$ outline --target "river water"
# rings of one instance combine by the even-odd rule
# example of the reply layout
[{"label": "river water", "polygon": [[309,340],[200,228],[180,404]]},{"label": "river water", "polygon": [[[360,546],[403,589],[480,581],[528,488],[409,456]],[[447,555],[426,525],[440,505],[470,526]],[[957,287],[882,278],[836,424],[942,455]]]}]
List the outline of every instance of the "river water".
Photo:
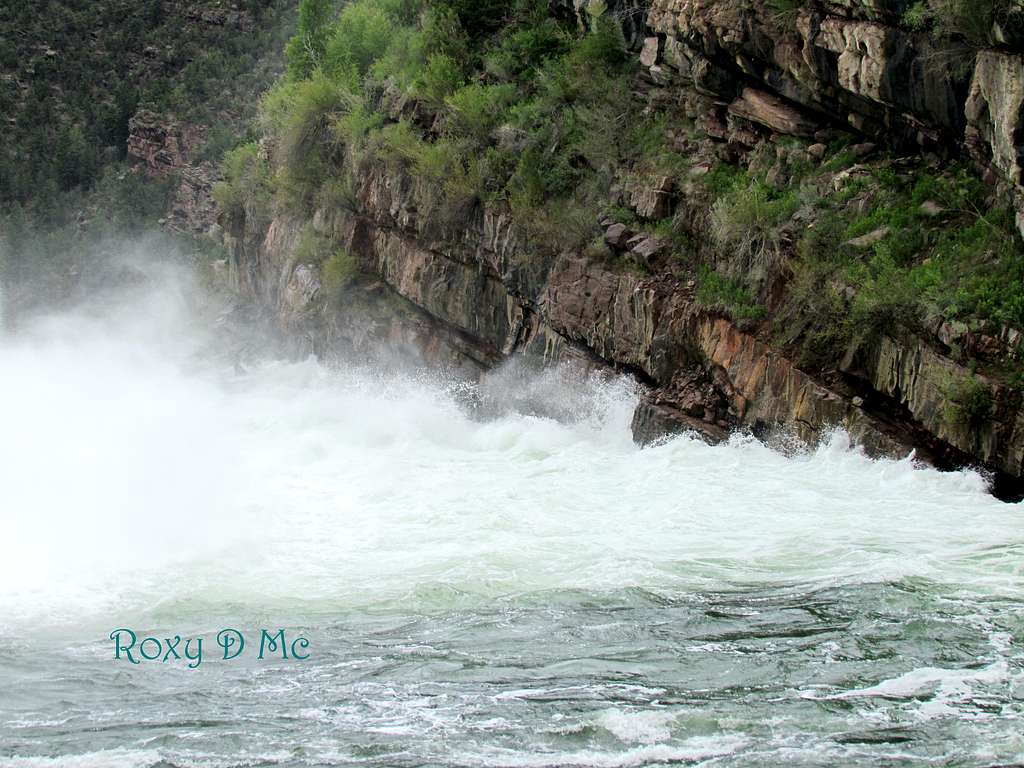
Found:
[{"label": "river water", "polygon": [[[742,436],[714,448],[686,437],[643,451],[631,444],[628,425],[636,395],[630,382],[500,375],[477,393],[429,374],[222,356],[188,281],[158,279],[121,298],[32,322],[0,340],[0,766],[275,766],[1004,765],[1024,761],[1024,524],[1019,506],[999,503],[976,472],[940,473],[906,461],[869,460],[839,432],[818,449],[784,455]],[[203,662],[115,660],[110,633],[128,627],[142,636],[205,638]],[[309,640],[307,660],[255,657],[262,628]],[[241,630],[250,644],[237,659],[223,661],[215,636],[224,627]],[[539,408],[501,409],[511,394]]]}]

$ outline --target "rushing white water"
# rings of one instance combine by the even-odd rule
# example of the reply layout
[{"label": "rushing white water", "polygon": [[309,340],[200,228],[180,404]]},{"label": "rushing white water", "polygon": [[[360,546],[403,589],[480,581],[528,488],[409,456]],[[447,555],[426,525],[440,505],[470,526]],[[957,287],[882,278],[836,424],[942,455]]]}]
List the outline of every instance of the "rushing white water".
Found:
[{"label": "rushing white water", "polygon": [[[985,759],[1021,757],[1021,600],[1024,599],[1024,521],[1018,506],[997,502],[974,471],[940,474],[910,460],[869,460],[838,432],[823,447],[787,458],[746,437],[712,448],[686,436],[643,451],[632,443],[627,426],[636,396],[629,381],[581,381],[552,372],[531,383],[531,396],[574,417],[559,421],[513,412],[477,418],[455,384],[412,373],[383,376],[371,370],[269,360],[245,367],[217,355],[208,328],[197,327],[192,285],[163,273],[131,297],[38,321],[0,340],[0,639],[16,649],[0,686],[46,677],[29,662],[34,637],[60,638],[48,651],[62,676],[79,663],[91,681],[60,688],[62,702],[29,692],[0,707],[0,759],[19,765],[420,763],[461,765],[638,765],[661,762],[811,760],[824,739],[845,759],[922,758],[949,747],[934,734],[836,742],[839,735],[938,719],[940,730]],[[187,722],[153,743],[142,736],[169,689],[184,696],[183,680],[166,671],[131,670],[148,692],[122,692],[117,710],[95,689],[119,670],[109,658],[108,632],[117,625],[211,632],[228,622],[265,620],[310,628],[321,650],[320,676],[287,678],[296,687],[275,689],[274,679],[232,682],[278,692],[290,716],[302,725],[304,753],[237,701],[204,717],[246,723],[261,736],[194,736]],[[67,736],[70,726],[46,726],[78,717],[138,723],[117,740]],[[420,671],[364,672],[397,647]],[[444,694],[431,715],[421,685],[486,684]],[[355,743],[339,733],[392,733],[398,749]],[[484,395],[500,399],[520,378],[496,376]],[[792,612],[811,612],[822,627],[792,629]],[[721,691],[699,706],[695,691]]]}]

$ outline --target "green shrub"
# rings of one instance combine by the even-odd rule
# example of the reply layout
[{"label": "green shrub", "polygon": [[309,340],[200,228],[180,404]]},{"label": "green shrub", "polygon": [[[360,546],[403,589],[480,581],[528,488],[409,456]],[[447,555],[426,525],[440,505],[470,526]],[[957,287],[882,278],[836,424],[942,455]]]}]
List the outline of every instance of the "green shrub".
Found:
[{"label": "green shrub", "polygon": [[305,225],[293,252],[292,259],[295,264],[304,264],[316,266],[323,264],[331,255],[333,243],[330,238],[316,230],[311,222]]},{"label": "green shrub", "polygon": [[447,6],[458,19],[460,26],[468,36],[470,40],[478,40],[492,34],[498,30],[505,21],[509,8],[508,0],[438,0],[438,5]]},{"label": "green shrub", "polygon": [[254,143],[247,143],[227,152],[222,165],[223,181],[216,184],[213,190],[214,199],[230,218],[246,218],[257,221],[263,220],[269,217],[272,194],[271,172],[267,163],[260,157],[258,144]]},{"label": "green shrub", "polygon": [[532,245],[543,252],[550,253],[578,250],[591,241],[595,232],[596,211],[581,200],[569,197],[549,199],[539,203],[522,194],[513,193],[509,200],[512,215],[524,232]]},{"label": "green shrub", "polygon": [[866,262],[855,262],[844,275],[851,285],[855,286],[856,293],[850,307],[850,317],[856,336],[861,339],[870,339],[880,332],[889,330],[898,325],[914,325],[920,313],[920,290],[911,273],[882,249],[877,252]]},{"label": "green shrub", "polygon": [[277,156],[281,163],[287,191],[301,203],[320,186],[330,170],[332,163],[337,160],[342,147],[333,128],[339,117],[349,112],[358,101],[345,84],[340,84],[319,70],[309,79],[289,86],[292,92],[287,101],[287,110],[277,135]]},{"label": "green shrub", "polygon": [[946,391],[946,417],[951,423],[974,426],[990,418],[994,408],[994,404],[991,388],[978,378],[972,376],[949,384]]},{"label": "green shrub", "polygon": [[554,19],[547,14],[541,19],[531,18],[528,23],[508,34],[502,36],[499,44],[485,56],[484,68],[491,75],[504,80],[514,80],[531,81],[538,65],[548,60],[562,56],[571,48],[570,38]]},{"label": "green shrub", "polygon": [[323,265],[322,270],[322,284],[324,295],[327,301],[337,301],[358,277],[359,271],[357,259],[344,249],[335,251]]},{"label": "green shrub", "polygon": [[844,170],[851,167],[857,163],[857,156],[852,150],[846,149],[842,149],[831,156],[822,166],[823,170],[830,172],[836,172]]},{"label": "green shrub", "polygon": [[287,44],[286,53],[289,75],[295,79],[307,78],[323,59],[330,30],[330,24],[334,16],[335,4],[333,0],[300,0],[296,33]]},{"label": "green shrub", "polygon": [[516,98],[516,88],[510,84],[483,85],[477,82],[461,88],[446,99],[446,103],[451,113],[452,128],[459,133],[466,135],[479,142],[485,142],[493,130],[503,119],[508,108]]},{"label": "green shrub", "polygon": [[387,50],[396,28],[395,22],[377,0],[356,0],[344,8],[338,20],[333,26],[323,54],[323,67],[329,74],[338,75],[354,70],[361,75],[365,74],[376,59]]},{"label": "green shrub", "polygon": [[469,57],[469,40],[457,14],[452,8],[444,4],[432,4],[424,10],[421,25],[424,51],[428,56],[432,54],[443,54],[455,61],[467,61]]},{"label": "green shrub", "polygon": [[461,66],[450,56],[444,53],[435,53],[430,55],[420,75],[413,83],[413,91],[420,100],[433,107],[439,107],[444,104],[446,99],[462,86],[465,81],[465,77]]},{"label": "green shrub", "polygon": [[404,166],[414,163],[420,156],[423,151],[425,143],[420,135],[416,132],[408,121],[402,120],[396,123],[387,124],[372,134],[373,150],[376,155],[387,162]]},{"label": "green shrub", "polygon": [[331,127],[336,140],[346,145],[350,151],[350,158],[357,166],[363,155],[371,136],[384,125],[384,117],[381,113],[369,108],[364,99],[357,98],[352,100],[345,111],[334,116]]},{"label": "green shrub", "polygon": [[395,30],[385,51],[373,64],[371,70],[374,77],[381,81],[390,79],[402,90],[410,89],[422,71],[426,55],[424,37],[421,31],[411,27],[402,27]]},{"label": "green shrub", "polygon": [[805,5],[804,0],[766,0],[765,5],[769,12],[769,20],[774,23],[777,27],[786,28],[791,28],[795,25],[799,10]]},{"label": "green shrub", "polygon": [[346,174],[339,177],[330,178],[324,182],[318,193],[316,203],[318,208],[323,208],[329,210],[347,210],[353,212],[358,212],[358,195],[355,183],[351,175]]},{"label": "green shrub", "polygon": [[931,23],[931,16],[927,4],[922,0],[916,0],[904,13],[902,17],[902,25],[913,31],[922,31],[928,28]]},{"label": "green shrub", "polygon": [[750,183],[750,178],[744,169],[736,165],[722,162],[717,164],[701,177],[701,183],[717,198],[740,187],[747,187]]},{"label": "green shrub", "polygon": [[761,319],[765,314],[765,308],[759,305],[746,287],[736,280],[721,275],[704,264],[699,271],[698,278],[697,301],[705,307],[720,309],[729,312],[735,319]]},{"label": "green shrub", "polygon": [[782,256],[779,226],[794,213],[798,205],[795,193],[778,194],[770,187],[760,182],[754,182],[748,186],[735,188],[718,199],[712,208],[711,217],[711,234],[717,245],[730,251],[735,256],[742,271],[762,270],[770,272],[778,267]]},{"label": "green shrub", "polygon": [[605,12],[599,16],[592,17],[590,33],[584,36],[572,49],[570,56],[575,62],[588,67],[616,69],[626,62],[627,54],[621,26]]}]

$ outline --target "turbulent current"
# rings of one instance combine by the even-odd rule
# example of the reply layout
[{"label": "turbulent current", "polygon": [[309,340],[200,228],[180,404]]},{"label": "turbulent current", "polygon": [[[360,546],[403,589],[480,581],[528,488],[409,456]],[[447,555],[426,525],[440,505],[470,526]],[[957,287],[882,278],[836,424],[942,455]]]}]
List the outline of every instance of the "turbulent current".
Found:
[{"label": "turbulent current", "polygon": [[[782,454],[741,435],[715,448],[685,436],[643,451],[630,441],[629,422],[636,395],[630,382],[499,373],[475,390],[428,374],[257,358],[218,352],[218,326],[196,310],[187,282],[152,278],[129,300],[111,299],[33,321],[0,337],[0,766],[529,766],[1004,765],[1024,761],[1024,523],[1020,507],[996,501],[977,472],[940,473],[905,460],[869,460],[840,433],[815,450]],[[132,627],[141,636],[205,638],[207,656],[197,669],[182,661],[115,661],[110,633]],[[255,639],[262,627],[309,639],[308,660],[220,656],[215,635],[230,626]]]}]

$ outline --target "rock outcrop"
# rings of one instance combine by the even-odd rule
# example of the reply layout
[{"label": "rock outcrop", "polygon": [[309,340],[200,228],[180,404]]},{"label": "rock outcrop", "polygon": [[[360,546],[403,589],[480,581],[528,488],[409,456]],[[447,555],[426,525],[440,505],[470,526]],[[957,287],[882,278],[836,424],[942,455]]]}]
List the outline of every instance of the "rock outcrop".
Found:
[{"label": "rock outcrop", "polygon": [[[1024,475],[1024,421],[1020,392],[976,375],[952,355],[952,329],[937,329],[934,337],[892,332],[869,346],[851,348],[837,369],[807,369],[749,324],[698,303],[693,284],[665,265],[662,241],[609,219],[594,223],[604,251],[628,256],[642,269],[629,269],[594,250],[540,258],[503,209],[476,204],[452,220],[418,207],[412,179],[393,166],[370,162],[362,169],[353,210],[322,209],[315,216],[314,227],[354,256],[366,278],[340,303],[324,293],[319,266],[295,258],[302,221],[224,221],[234,285],[271,308],[312,349],[368,350],[381,340],[416,350],[429,361],[475,375],[514,355],[609,368],[633,374],[646,389],[632,426],[640,443],[684,429],[716,442],[738,427],[766,436],[781,432],[814,443],[838,426],[875,454],[905,455],[911,450],[941,466],[980,465],[995,474],[1001,494],[1016,495]],[[806,149],[788,150],[780,144],[767,183],[785,172],[787,153],[800,162],[819,161],[836,130],[854,131],[862,138],[850,149],[856,157],[869,156],[877,143],[951,153],[963,145],[1019,198],[1024,142],[1024,69],[1017,53],[982,51],[971,67],[935,67],[939,53],[928,36],[895,27],[898,8],[887,0],[864,3],[828,3],[781,14],[756,3],[709,0],[653,0],[647,8],[628,2],[606,2],[645,69],[649,98],[683,103],[708,138],[704,144],[679,137],[679,150],[693,157],[692,176],[707,172],[716,156],[744,154],[784,136],[804,138]],[[672,213],[705,236],[697,246],[711,264],[718,259],[700,198],[664,177],[647,178],[622,178],[622,196],[641,219],[656,221]],[[982,389],[985,413],[953,414],[954,390],[966,381]],[[956,340],[959,349],[969,342],[998,356],[1019,342],[1019,334],[1006,328],[1000,337]],[[588,23],[587,0],[552,0],[553,10]],[[857,165],[836,175],[839,186],[859,172]],[[149,143],[138,152],[145,158],[161,156]],[[941,216],[941,208],[931,201],[926,216]],[[792,233],[777,233],[783,244]]]},{"label": "rock outcrop", "polygon": [[181,123],[172,117],[159,115],[147,110],[141,110],[129,120],[128,157],[151,177],[161,179],[173,177],[178,184],[167,222],[171,228],[181,232],[207,233],[217,220],[217,208],[212,196],[213,185],[219,179],[219,171],[208,161],[194,163],[193,158],[206,139],[207,132],[206,126]]}]

